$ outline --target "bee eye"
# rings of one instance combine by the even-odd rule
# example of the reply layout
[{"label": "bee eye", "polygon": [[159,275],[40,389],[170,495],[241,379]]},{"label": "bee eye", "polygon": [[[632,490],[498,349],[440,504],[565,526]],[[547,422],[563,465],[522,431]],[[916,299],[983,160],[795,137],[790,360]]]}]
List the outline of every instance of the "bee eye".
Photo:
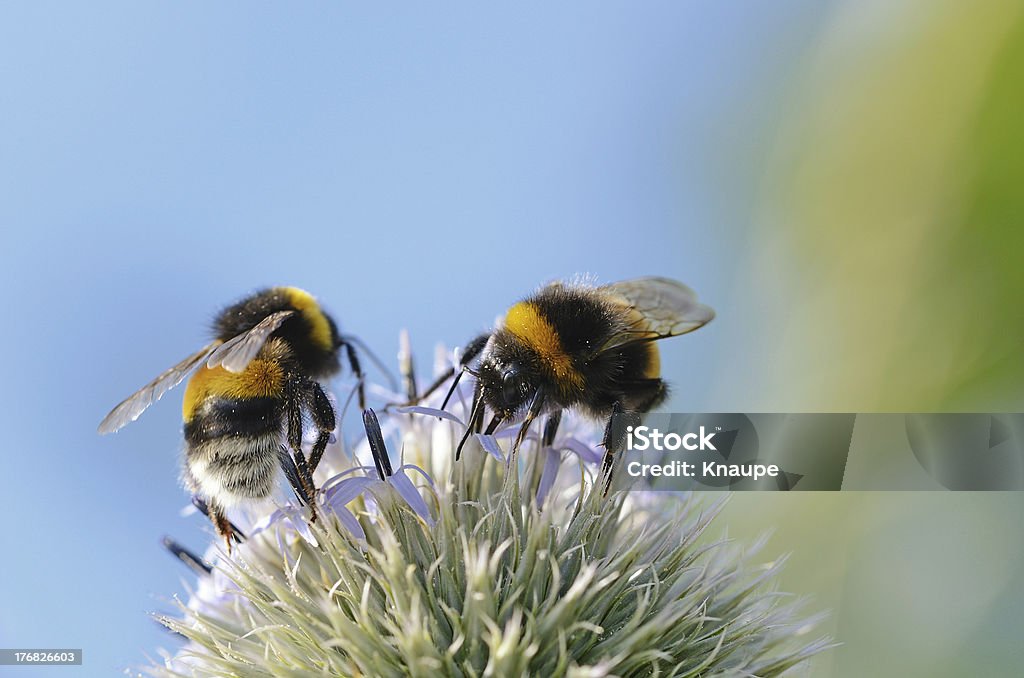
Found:
[{"label": "bee eye", "polygon": [[511,405],[517,404],[521,396],[521,390],[522,382],[520,373],[517,368],[511,368],[503,373],[502,380],[502,398],[505,403]]}]

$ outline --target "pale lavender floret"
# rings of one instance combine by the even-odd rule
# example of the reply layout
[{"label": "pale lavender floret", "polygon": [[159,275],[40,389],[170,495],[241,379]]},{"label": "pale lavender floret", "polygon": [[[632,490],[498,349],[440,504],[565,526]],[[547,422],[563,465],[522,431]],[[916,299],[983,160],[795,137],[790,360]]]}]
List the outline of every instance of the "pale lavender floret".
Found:
[{"label": "pale lavender floret", "polygon": [[332,508],[343,507],[354,500],[378,479],[367,476],[358,476],[346,477],[357,471],[370,472],[376,471],[373,467],[359,466],[334,476],[328,480],[321,491],[321,502],[325,507]]},{"label": "pale lavender floret", "polygon": [[543,505],[549,491],[553,487],[558,474],[559,467],[561,464],[561,456],[559,452],[552,448],[545,448],[542,453],[545,459],[541,477],[538,486],[536,496],[538,505]]},{"label": "pale lavender floret", "polygon": [[[601,462],[603,454],[574,435],[582,432],[593,433],[593,425],[585,421],[570,411],[565,414],[552,447],[546,448],[541,452],[544,456],[544,465],[536,496],[538,505],[542,505],[551,490],[555,485],[562,464],[561,452],[566,451],[574,454],[585,463],[595,465]],[[509,463],[498,441],[510,439],[518,433],[519,424],[514,422],[505,422],[493,435],[477,434],[473,435],[483,450],[502,463]],[[400,413],[434,417],[453,422],[465,429],[466,424],[461,418],[449,412],[425,406],[409,406],[395,409]],[[525,438],[524,442],[539,444],[540,436],[532,429]]]},{"label": "pale lavender floret", "polygon": [[306,519],[306,512],[304,508],[289,504],[279,508],[254,524],[250,531],[250,537],[273,528],[282,552],[286,552],[282,528],[290,527],[292,531],[300,536],[313,547],[318,546],[318,542]]},{"label": "pale lavender floret", "polygon": [[465,428],[466,424],[459,418],[453,414],[444,410],[429,407],[419,406],[407,406],[395,408],[396,412],[404,414],[417,414],[431,416],[451,421]]},{"label": "pale lavender floret", "polygon": [[[328,480],[322,493],[321,504],[340,516],[345,514],[352,515],[345,507],[349,503],[368,491],[385,484],[392,486],[415,513],[432,525],[433,520],[426,503],[415,486],[404,472],[409,469],[420,473],[426,480],[430,487],[434,487],[434,481],[424,469],[411,464],[406,464],[397,469],[393,475],[383,481],[371,476],[343,477],[349,475],[354,471],[361,471],[374,474],[375,468],[363,466],[348,470]],[[359,533],[360,538],[365,538],[360,528]]]},{"label": "pale lavender floret", "polygon": [[574,453],[584,461],[593,464],[601,462],[602,458],[602,454],[586,443],[574,437],[567,437],[560,440],[560,448]]},{"label": "pale lavender floret", "polygon": [[506,460],[502,450],[494,435],[475,434],[475,437],[485,451],[500,462],[506,463]]},{"label": "pale lavender floret", "polygon": [[[399,468],[387,481],[398,493],[415,513],[430,525],[434,525],[434,519],[431,515],[428,506],[413,483],[403,472],[410,464]],[[417,467],[413,467],[420,471],[433,486],[432,481],[427,474]]]}]

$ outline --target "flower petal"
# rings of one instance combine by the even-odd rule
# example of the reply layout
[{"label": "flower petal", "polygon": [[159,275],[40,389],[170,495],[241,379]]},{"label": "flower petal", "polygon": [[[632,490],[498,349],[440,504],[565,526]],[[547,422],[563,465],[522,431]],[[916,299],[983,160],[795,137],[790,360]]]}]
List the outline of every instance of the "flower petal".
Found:
[{"label": "flower petal", "polygon": [[466,425],[462,420],[449,412],[440,409],[421,406],[407,406],[395,408],[396,412],[404,414],[419,414],[437,417],[451,421],[465,427]]},{"label": "flower petal", "polygon": [[408,477],[400,473],[389,477],[387,482],[397,491],[415,513],[430,525],[433,526],[434,520],[430,513],[428,506],[416,488]]},{"label": "flower petal", "polygon": [[556,480],[560,466],[561,460],[561,453],[555,449],[549,447],[544,449],[545,459],[543,470],[538,484],[537,495],[537,502],[538,506],[543,505],[545,498]]},{"label": "flower petal", "polygon": [[[512,438],[517,434],[522,423],[513,421],[503,421],[498,427],[493,435],[497,438]],[[531,428],[525,439],[537,439],[537,436]]]},{"label": "flower petal", "polygon": [[493,435],[475,434],[476,438],[484,450],[501,462],[506,462],[505,458],[500,446]]},{"label": "flower petal", "polygon": [[354,466],[327,479],[321,487],[321,493],[325,493],[336,484],[342,481],[343,478],[357,472],[361,471],[365,473],[375,473],[375,468],[371,466]]},{"label": "flower petal", "polygon": [[283,535],[289,526],[295,532],[313,546],[317,546],[318,542],[312,532],[305,518],[306,509],[288,504],[263,517],[254,524],[250,531],[250,536],[274,527],[280,549],[284,551]]},{"label": "flower petal", "polygon": [[421,474],[426,480],[432,488],[436,487],[434,482],[430,475],[426,471],[420,467],[416,465],[412,464],[405,464],[398,469],[399,472],[409,469],[410,470],[414,470]]},{"label": "flower petal", "polygon": [[353,536],[359,540],[365,541],[366,537],[365,532],[353,513],[346,508],[335,509],[335,514],[341,523]]},{"label": "flower petal", "polygon": [[309,525],[299,511],[287,518],[286,522],[291,525],[296,532],[309,544],[315,547],[320,546]]},{"label": "flower petal", "polygon": [[576,454],[585,461],[596,463],[602,460],[603,455],[585,443],[573,437],[562,439],[557,447],[570,451]]},{"label": "flower petal", "polygon": [[322,505],[337,513],[375,483],[380,481],[374,478],[363,476],[345,478],[336,483],[322,494]]},{"label": "flower petal", "polygon": [[251,537],[268,529],[285,517],[284,512],[280,508],[261,518],[251,526],[249,533]]}]

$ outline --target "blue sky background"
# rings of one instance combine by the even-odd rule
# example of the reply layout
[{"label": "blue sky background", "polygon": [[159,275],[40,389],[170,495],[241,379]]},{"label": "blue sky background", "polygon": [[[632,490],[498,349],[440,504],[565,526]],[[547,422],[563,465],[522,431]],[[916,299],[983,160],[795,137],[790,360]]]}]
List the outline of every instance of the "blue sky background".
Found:
[{"label": "blue sky background", "polygon": [[3,418],[0,607],[0,647],[83,647],[89,676],[145,663],[145,653],[176,644],[146,614],[172,609],[166,599],[192,577],[158,545],[165,532],[200,550],[209,532],[202,518],[177,515],[188,499],[179,485],[180,393],[176,392],[118,435],[100,438],[94,427],[113,404],[207,340],[206,327],[217,308],[264,284],[295,284],[313,291],[341,322],[387,359],[395,354],[400,327],[410,328],[420,365],[429,365],[435,341],[457,344],[485,327],[511,302],[546,280],[590,272],[606,282],[649,273],[678,277],[719,310],[719,319],[703,331],[664,345],[665,374],[676,384],[675,408],[697,411],[736,408],[713,381],[729,358],[720,345],[743,340],[752,331],[732,309],[761,153],[780,114],[780,96],[805,67],[800,59],[827,11],[826,2],[720,3],[707,1],[487,8],[468,3],[401,8],[237,3],[26,3],[0,8],[0,273],[6,293],[0,414]]}]

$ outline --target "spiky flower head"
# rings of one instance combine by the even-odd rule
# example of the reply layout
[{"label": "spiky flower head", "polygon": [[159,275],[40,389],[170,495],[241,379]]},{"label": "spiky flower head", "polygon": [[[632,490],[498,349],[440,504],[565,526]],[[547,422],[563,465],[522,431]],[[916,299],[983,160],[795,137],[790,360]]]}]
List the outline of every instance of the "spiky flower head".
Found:
[{"label": "spiky flower head", "polygon": [[[507,459],[512,430],[472,438],[456,464],[453,451],[465,428],[466,391],[460,391],[446,413],[436,409],[437,401],[381,412],[379,438],[374,416],[365,415],[368,434],[346,454],[339,442],[328,454],[318,474],[320,519],[310,524],[305,508],[289,504],[248,520],[237,517],[247,537],[229,556],[216,544],[201,558],[177,551],[200,574],[197,587],[175,616],[160,620],[189,642],[148,672],[159,676],[522,676],[777,676],[805,663],[828,642],[806,637],[813,623],[772,587],[780,563],[753,565],[757,544],[748,549],[704,535],[718,508],[688,496],[618,491],[605,496],[599,479],[598,426],[568,413],[549,447],[532,433],[514,460]],[[402,462],[396,470],[380,448],[387,442]]]}]

